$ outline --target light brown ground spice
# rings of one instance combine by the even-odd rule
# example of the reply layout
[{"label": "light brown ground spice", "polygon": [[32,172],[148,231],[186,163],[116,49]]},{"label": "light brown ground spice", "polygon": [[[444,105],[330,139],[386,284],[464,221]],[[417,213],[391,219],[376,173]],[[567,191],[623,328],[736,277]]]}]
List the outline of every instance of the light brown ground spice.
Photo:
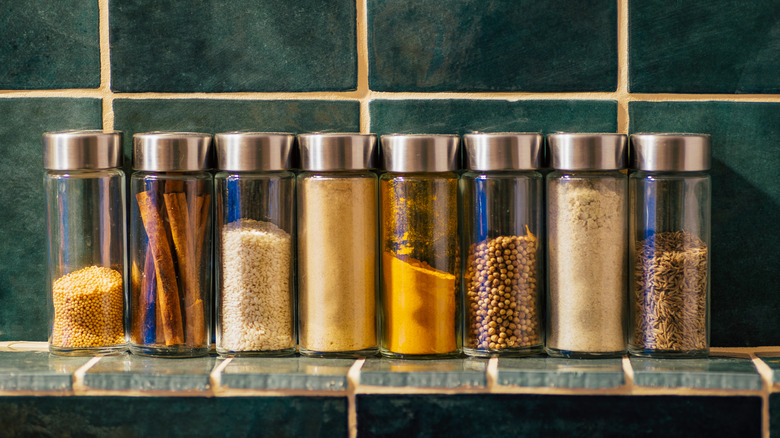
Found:
[{"label": "light brown ground spice", "polygon": [[90,266],[63,276],[53,283],[54,318],[51,341],[54,346],[68,348],[102,347],[124,343],[123,312],[123,281],[121,273],[107,267]]},{"label": "light brown ground spice", "polygon": [[707,330],[706,319],[707,311],[708,251],[706,243],[691,233],[678,231],[658,233],[638,243],[635,262],[634,323],[632,347],[651,350],[682,351],[702,350],[707,348]]},{"label": "light brown ground spice", "polygon": [[541,327],[537,273],[537,240],[532,234],[524,236],[502,236],[470,247],[465,276],[466,285],[467,329],[466,348],[499,350],[537,346],[541,344]]}]

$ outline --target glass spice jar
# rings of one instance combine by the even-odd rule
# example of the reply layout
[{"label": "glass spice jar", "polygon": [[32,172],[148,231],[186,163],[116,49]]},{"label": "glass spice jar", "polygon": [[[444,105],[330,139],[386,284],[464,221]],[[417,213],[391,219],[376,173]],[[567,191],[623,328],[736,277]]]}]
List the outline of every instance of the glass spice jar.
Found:
[{"label": "glass spice jar", "polygon": [[591,357],[618,356],[626,352],[627,298],[627,177],[624,171],[626,163],[626,136],[621,134],[560,133],[547,136],[553,172],[547,175],[548,271],[547,330],[547,354],[559,357]]},{"label": "glass spice jar", "polygon": [[460,265],[457,202],[458,137],[445,135],[386,135],[381,138],[385,172],[380,178],[380,202],[382,265],[381,353],[385,356],[403,358],[420,358],[454,356],[460,353],[459,283]]},{"label": "glass spice jar", "polygon": [[376,320],[378,182],[376,174],[371,171],[374,166],[376,139],[374,135],[331,133],[312,133],[298,136],[299,141],[302,173],[297,176],[298,224],[298,279],[299,352],[307,356],[332,356],[361,357],[375,355],[377,351]]},{"label": "glass spice jar", "polygon": [[540,172],[543,137],[537,133],[476,133],[464,135],[466,173],[461,176],[460,184],[463,237],[463,252],[466,262],[463,267],[463,288],[465,301],[464,352],[470,356],[509,355],[519,356],[541,353],[544,347],[542,321],[543,282],[542,265],[544,237],[542,233],[543,219],[542,212],[543,186]]},{"label": "glass spice jar", "polygon": [[217,304],[216,351],[223,356],[280,356],[295,354],[296,336],[294,317],[294,283],[293,254],[295,234],[294,211],[294,175],[290,170],[290,159],[295,137],[291,134],[279,133],[231,132],[216,135],[217,167],[219,171],[215,176],[217,199],[216,233],[217,237],[216,265],[218,270],[217,283]]},{"label": "glass spice jar", "polygon": [[212,297],[211,259],[213,192],[212,176],[208,171],[211,167],[211,135],[199,133],[153,132],[134,135],[134,172],[131,179],[130,255],[133,275],[130,297],[130,349],[135,355],[193,357],[208,354],[211,340],[210,306]]},{"label": "glass spice jar", "polygon": [[710,136],[698,134],[633,134],[631,138],[630,167],[634,170],[629,179],[630,222],[630,313],[629,352],[634,355],[656,357],[694,357],[707,356],[709,351],[710,235],[711,179],[709,174],[711,149]]},{"label": "glass spice jar", "polygon": [[84,131],[47,132],[43,136],[44,186],[46,196],[48,251],[47,290],[49,314],[49,351],[62,355],[99,355],[126,351],[124,320],[125,297],[124,282],[126,268],[125,253],[125,178],[122,169],[122,134],[118,132]]}]

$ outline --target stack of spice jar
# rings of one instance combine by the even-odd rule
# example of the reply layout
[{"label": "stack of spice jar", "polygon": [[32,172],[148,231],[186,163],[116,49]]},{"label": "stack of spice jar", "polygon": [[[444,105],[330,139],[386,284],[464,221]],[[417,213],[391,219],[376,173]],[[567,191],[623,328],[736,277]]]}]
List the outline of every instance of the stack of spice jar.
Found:
[{"label": "stack of spice jar", "polygon": [[292,134],[240,132],[218,134],[155,132],[134,135],[129,220],[125,215],[125,179],[121,167],[121,132],[66,131],[44,134],[44,159],[48,225],[49,346],[53,353],[71,355],[110,354],[128,350],[138,355],[191,357],[209,354],[214,329],[216,353],[225,356],[276,356],[363,357],[378,354],[398,358],[547,354],[551,356],[583,358],[629,354],[660,357],[698,357],[709,353],[710,138],[699,134],[634,134],[629,138],[622,134],[558,133],[545,137],[537,133],[473,133],[460,137],[451,135],[385,135],[378,144],[375,135],[351,133],[312,133],[297,136],[300,165],[295,164],[296,137]]}]

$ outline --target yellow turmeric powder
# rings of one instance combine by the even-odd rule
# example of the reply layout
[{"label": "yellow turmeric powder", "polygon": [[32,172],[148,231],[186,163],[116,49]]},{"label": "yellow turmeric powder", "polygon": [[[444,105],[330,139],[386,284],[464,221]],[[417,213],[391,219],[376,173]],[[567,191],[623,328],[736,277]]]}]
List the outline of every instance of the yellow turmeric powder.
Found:
[{"label": "yellow turmeric powder", "polygon": [[383,255],[384,283],[384,327],[385,347],[392,352],[398,354],[420,355],[449,353],[456,350],[456,275],[434,269],[423,262],[410,258],[403,260],[386,251]]}]

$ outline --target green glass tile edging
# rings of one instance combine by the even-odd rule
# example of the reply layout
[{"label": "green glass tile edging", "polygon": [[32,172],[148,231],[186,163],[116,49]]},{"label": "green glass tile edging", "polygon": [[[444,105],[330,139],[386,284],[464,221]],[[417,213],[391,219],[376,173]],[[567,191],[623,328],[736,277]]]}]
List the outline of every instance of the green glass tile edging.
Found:
[{"label": "green glass tile edging", "polygon": [[759,359],[767,365],[772,369],[773,375],[772,382],[775,384],[780,384],[780,351],[778,352],[772,352],[762,353],[758,354]]},{"label": "green glass tile edging", "polygon": [[369,105],[371,120],[371,131],[380,135],[394,133],[462,134],[474,131],[491,132],[540,132],[547,133],[560,131],[577,132],[617,132],[617,101],[571,100],[535,100],[510,102],[501,100],[467,100],[463,99],[443,100],[378,100],[372,101]]},{"label": "green glass tile edging", "polygon": [[625,384],[625,377],[622,365],[622,358],[585,360],[543,357],[529,357],[527,358],[500,358],[498,362],[498,372],[497,381],[498,385],[525,387],[578,388],[587,388],[591,389],[620,387]]},{"label": "green glass tile edging", "polygon": [[742,358],[713,357],[698,359],[660,359],[632,357],[630,361],[634,374],[634,384],[639,386],[654,387],[665,387],[674,388],[679,387],[705,389],[749,390],[760,390],[762,386],[761,378],[750,359]]},{"label": "green glass tile edging", "polygon": [[19,436],[158,437],[243,436],[270,435],[277,437],[348,437],[348,402],[346,397],[319,397],[297,396],[273,397],[166,397],[76,396],[72,397],[0,397],[0,423],[3,435]]},{"label": "green glass tile edging", "polygon": [[99,99],[85,98],[2,98],[0,102],[0,184],[0,239],[4,248],[0,253],[0,341],[28,340],[42,341],[47,339],[46,268],[46,219],[43,181],[42,136],[44,132],[71,129],[99,129],[102,125],[102,104]]},{"label": "green glass tile edging", "polygon": [[105,390],[176,391],[207,391],[210,387],[210,374],[216,363],[216,359],[212,357],[206,357],[182,359],[155,358],[136,356],[129,354],[118,356],[103,357],[84,374],[84,384],[86,388]]},{"label": "green glass tile edging", "polygon": [[23,351],[21,352],[0,352],[0,391],[59,391],[72,389],[72,375],[80,367],[86,364],[91,358],[54,356],[45,351]]},{"label": "green glass tile edging", "polygon": [[220,375],[220,383],[222,387],[234,389],[259,389],[330,390],[347,390],[348,386],[347,374],[350,368],[354,364],[354,360],[346,359],[293,357],[287,358],[244,358],[238,357],[232,359],[230,363],[223,369]]},{"label": "green glass tile edging", "polygon": [[121,92],[290,92],[355,90],[357,84],[356,4],[352,0],[335,0],[300,3],[291,3],[284,0],[248,0],[237,2],[226,0],[213,0],[206,2],[160,2],[153,0],[125,0],[110,2],[110,26],[112,89]]},{"label": "green glass tile edging", "polygon": [[399,387],[440,388],[475,387],[485,387],[487,383],[487,359],[468,358],[433,360],[413,360],[379,359],[372,358],[366,360],[360,371],[360,385],[375,386]]},{"label": "green glass tile edging", "polygon": [[672,2],[664,0],[630,0],[628,8],[629,16],[629,87],[631,92],[664,93],[780,93],[780,57],[777,50],[780,45],[780,10],[776,2],[738,2],[727,0]]},{"label": "green glass tile edging", "polygon": [[0,71],[0,89],[27,90],[79,88],[96,88],[100,86],[100,60],[98,26],[99,17],[98,2],[91,0],[72,0],[64,2],[56,0],[39,0],[30,2],[4,1],[0,7]]},{"label": "green glass tile edging", "polygon": [[777,268],[780,264],[780,234],[772,232],[780,215],[780,148],[780,103],[750,102],[633,102],[629,104],[630,132],[684,132],[709,133],[712,137],[712,154],[711,305],[711,345],[717,347],[780,345],[780,332],[777,328],[777,310],[780,306],[780,296],[777,292]]},{"label": "green glass tile edging", "polygon": [[571,3],[564,0],[556,0],[541,2],[529,0],[500,0],[488,2],[469,0],[422,2],[411,0],[379,0],[368,2],[369,85],[373,91],[524,91],[548,92],[585,91],[615,91],[617,84],[617,3],[609,0],[588,0]]}]

